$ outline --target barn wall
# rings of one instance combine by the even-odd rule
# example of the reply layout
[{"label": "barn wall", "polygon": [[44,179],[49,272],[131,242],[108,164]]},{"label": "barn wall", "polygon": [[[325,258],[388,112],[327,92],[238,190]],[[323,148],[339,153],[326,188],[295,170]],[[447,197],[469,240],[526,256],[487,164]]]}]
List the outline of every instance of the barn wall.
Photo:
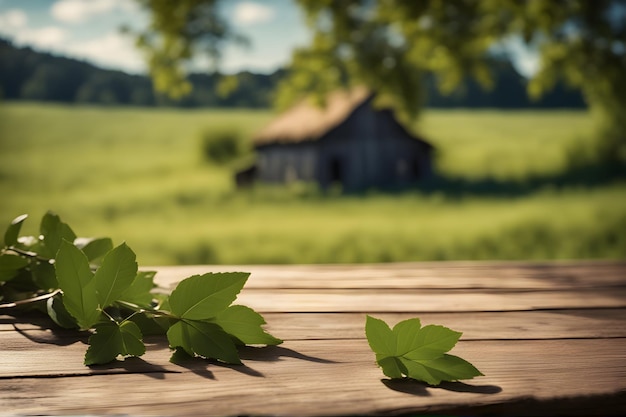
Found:
[{"label": "barn wall", "polygon": [[[332,130],[319,141],[320,147],[320,156],[318,162],[319,181],[323,188],[330,186],[334,182],[340,182],[346,190],[351,190],[364,188],[371,184],[376,179],[378,167],[375,161],[377,157],[379,144],[375,136],[375,117],[367,102],[360,106],[339,126]],[[338,164],[340,172],[336,172]],[[337,179],[337,173],[341,177]]]},{"label": "barn wall", "polygon": [[314,144],[310,143],[288,144],[278,144],[266,146],[257,149],[257,160],[258,178],[262,181],[280,183],[298,181],[314,181],[316,178],[317,150]]},{"label": "barn wall", "polygon": [[327,188],[335,183],[340,183],[347,191],[376,187],[384,187],[410,184],[429,177],[432,173],[429,146],[409,135],[405,129],[396,121],[391,112],[374,110],[368,101],[356,108],[344,122],[317,140],[291,144],[276,144],[264,146],[258,149],[258,178],[263,181],[281,183],[297,180],[318,182],[322,188]]}]

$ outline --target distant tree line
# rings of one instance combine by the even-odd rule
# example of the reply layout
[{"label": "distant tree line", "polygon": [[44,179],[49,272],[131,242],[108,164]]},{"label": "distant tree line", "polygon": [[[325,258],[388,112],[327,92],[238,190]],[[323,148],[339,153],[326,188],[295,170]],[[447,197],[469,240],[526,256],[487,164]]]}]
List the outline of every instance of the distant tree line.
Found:
[{"label": "distant tree line", "polygon": [[[36,51],[27,47],[16,47],[8,40],[0,38],[0,98],[10,100],[24,100],[111,105],[200,107],[236,107],[259,108],[270,107],[274,99],[274,92],[278,84],[288,73],[283,69],[270,74],[258,74],[246,71],[233,75],[234,83],[228,94],[220,94],[219,83],[224,77],[220,74],[191,74],[188,78],[194,88],[190,94],[177,101],[173,100],[162,94],[155,94],[151,79],[146,76],[129,74],[119,71],[102,69],[86,62]],[[508,60],[500,59],[494,69],[495,73],[493,89],[486,91],[471,79],[465,80],[456,91],[449,95],[443,95],[437,90],[435,77],[426,77],[425,102],[427,107],[445,108],[456,107],[479,108],[585,108],[585,103],[579,91],[569,90],[559,83],[538,101],[533,101],[527,96],[526,79],[518,74]]]}]

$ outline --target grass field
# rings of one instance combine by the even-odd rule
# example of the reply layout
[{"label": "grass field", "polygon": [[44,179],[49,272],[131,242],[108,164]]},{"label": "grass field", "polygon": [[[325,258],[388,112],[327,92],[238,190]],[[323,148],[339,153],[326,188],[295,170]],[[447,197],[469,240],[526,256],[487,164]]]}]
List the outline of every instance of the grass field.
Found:
[{"label": "grass field", "polygon": [[567,154],[586,139],[591,129],[591,118],[583,112],[428,111],[416,128],[436,146],[439,181],[424,189],[393,193],[372,191],[350,196],[326,195],[302,183],[286,188],[260,187],[242,192],[234,190],[230,170],[203,162],[197,135],[208,127],[233,125],[248,137],[272,118],[270,111],[234,110],[180,110],[84,107],[2,102],[0,106],[0,222],[7,223],[22,212],[31,214],[24,231],[36,235],[40,216],[48,209],[54,210],[82,236],[111,236],[117,244],[124,240],[137,252],[139,264],[222,263],[293,263],[484,259],[626,258],[626,181],[569,180]]}]

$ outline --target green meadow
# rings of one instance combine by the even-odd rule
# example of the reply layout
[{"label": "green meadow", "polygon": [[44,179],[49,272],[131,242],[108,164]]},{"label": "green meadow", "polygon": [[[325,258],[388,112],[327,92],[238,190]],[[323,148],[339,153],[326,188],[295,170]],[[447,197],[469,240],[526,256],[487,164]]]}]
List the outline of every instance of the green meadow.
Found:
[{"label": "green meadow", "polygon": [[141,265],[213,263],[237,264],[262,263],[382,262],[432,260],[626,258],[626,182],[622,180],[602,181],[590,170],[572,168],[572,157],[590,144],[591,116],[581,111],[427,111],[414,127],[437,147],[437,180],[419,189],[389,191],[371,190],[351,195],[322,192],[309,184],[293,184],[284,187],[258,186],[248,190],[236,190],[232,178],[233,167],[213,165],[203,159],[199,136],[202,131],[234,126],[247,139],[274,116],[268,110],[185,110],[106,107],[82,107],[29,103],[0,103],[0,222],[6,224],[23,212],[31,215],[23,231],[36,236],[40,217],[51,208],[81,236],[111,236],[117,244],[125,240],[137,254]]}]

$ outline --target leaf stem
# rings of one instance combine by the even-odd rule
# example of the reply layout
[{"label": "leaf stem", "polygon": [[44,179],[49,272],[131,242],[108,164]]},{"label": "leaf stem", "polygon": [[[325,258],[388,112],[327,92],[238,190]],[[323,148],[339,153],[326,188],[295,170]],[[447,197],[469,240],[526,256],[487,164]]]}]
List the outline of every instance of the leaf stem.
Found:
[{"label": "leaf stem", "polygon": [[9,303],[0,304],[0,308],[13,308],[22,305],[44,300],[51,298],[60,293],[62,293],[61,289],[54,290],[55,291],[35,297],[27,299],[17,301]]},{"label": "leaf stem", "polygon": [[46,258],[39,255],[35,252],[25,250],[18,248],[14,246],[8,246],[6,249],[14,252],[20,255],[31,258],[36,259],[43,262],[52,263],[53,259]]},{"label": "leaf stem", "polygon": [[161,310],[145,309],[135,304],[120,300],[115,301],[119,304],[131,309],[135,311],[132,315],[143,313],[151,314],[156,316],[169,317],[174,317],[171,313]]}]

